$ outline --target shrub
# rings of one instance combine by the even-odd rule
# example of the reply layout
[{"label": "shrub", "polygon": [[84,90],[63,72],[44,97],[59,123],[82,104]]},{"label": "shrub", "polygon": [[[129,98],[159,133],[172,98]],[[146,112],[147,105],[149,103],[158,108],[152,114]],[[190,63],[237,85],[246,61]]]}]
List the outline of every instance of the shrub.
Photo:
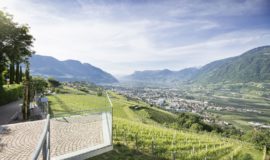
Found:
[{"label": "shrub", "polygon": [[55,88],[54,91],[56,93],[60,93],[62,91],[58,88]]},{"label": "shrub", "polygon": [[265,145],[268,150],[270,147],[270,131],[266,129],[255,129],[257,130],[250,131],[246,133],[243,137],[243,139],[255,144],[258,148],[263,149]]},{"label": "shrub", "polygon": [[250,154],[246,153],[245,154],[240,156],[239,159],[242,160],[253,160],[252,156]]},{"label": "shrub", "polygon": [[101,91],[98,91],[97,94],[97,96],[102,96],[103,95]]},{"label": "shrub", "polygon": [[17,100],[23,96],[23,87],[22,85],[14,84],[15,85],[5,86],[4,85],[4,89],[1,93],[0,91],[0,105],[3,105]]},{"label": "shrub", "polygon": [[61,84],[62,83],[52,78],[48,78],[48,80],[49,86],[55,88],[55,87],[59,87]]},{"label": "shrub", "polygon": [[31,80],[32,87],[34,90],[35,91],[38,93],[44,93],[47,87],[48,87],[48,83],[47,83],[46,79],[45,79],[41,77],[33,77]]},{"label": "shrub", "polygon": [[87,93],[89,93],[88,89],[86,88],[79,88],[80,91]]}]

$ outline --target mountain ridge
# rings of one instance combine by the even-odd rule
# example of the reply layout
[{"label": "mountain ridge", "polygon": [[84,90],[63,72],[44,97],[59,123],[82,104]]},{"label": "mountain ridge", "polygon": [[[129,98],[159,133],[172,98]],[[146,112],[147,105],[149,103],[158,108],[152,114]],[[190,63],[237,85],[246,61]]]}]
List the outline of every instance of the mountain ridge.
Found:
[{"label": "mountain ridge", "polygon": [[62,61],[50,56],[37,55],[33,55],[30,59],[30,66],[31,70],[30,71],[32,75],[42,76],[49,77],[53,77],[59,80],[66,81],[86,81],[98,84],[107,83],[117,83],[118,81],[114,76],[104,71],[103,70],[88,63],[82,63],[79,61],[70,59]]},{"label": "mountain ridge", "polygon": [[160,72],[165,70],[151,70],[149,75],[149,70],[143,71],[137,71],[130,75],[126,76],[126,80],[145,81],[151,78],[151,82],[182,82],[205,83],[232,82],[247,82],[254,81],[259,82],[263,81],[270,80],[270,45],[266,46],[263,46],[251,49],[238,56],[223,59],[214,61],[207,64],[199,68],[192,67],[183,69],[178,71],[173,71],[165,69],[168,74],[164,74]]},{"label": "mountain ridge", "polygon": [[131,75],[125,77],[124,80],[129,80],[144,81],[157,82],[155,81],[162,82],[168,82],[168,83],[176,81],[184,81],[189,79],[198,69],[194,67],[195,68],[186,68],[182,70],[176,71],[172,71],[168,69],[158,70],[150,70],[140,71],[136,71]]},{"label": "mountain ridge", "polygon": [[[207,83],[211,82],[215,83],[220,82],[248,82],[252,81],[257,82],[262,82],[270,79],[270,46],[262,46],[260,47],[254,48],[245,52],[241,55],[220,60],[212,62],[202,67],[199,73],[194,78],[194,82],[200,82]],[[264,55],[264,53],[268,53],[268,55]]]}]

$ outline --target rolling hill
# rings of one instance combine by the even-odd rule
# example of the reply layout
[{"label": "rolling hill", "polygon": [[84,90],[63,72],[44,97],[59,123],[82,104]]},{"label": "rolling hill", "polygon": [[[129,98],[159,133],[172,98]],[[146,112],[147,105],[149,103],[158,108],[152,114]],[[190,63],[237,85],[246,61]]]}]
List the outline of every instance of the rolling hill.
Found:
[{"label": "rolling hill", "polygon": [[54,58],[49,56],[33,55],[30,60],[31,72],[32,75],[35,75],[49,77],[53,77],[59,80],[66,81],[86,81],[98,84],[105,83],[114,83],[118,82],[117,79],[110,74],[98,68],[87,63],[82,63],[79,61],[74,60],[70,60],[60,61]]}]

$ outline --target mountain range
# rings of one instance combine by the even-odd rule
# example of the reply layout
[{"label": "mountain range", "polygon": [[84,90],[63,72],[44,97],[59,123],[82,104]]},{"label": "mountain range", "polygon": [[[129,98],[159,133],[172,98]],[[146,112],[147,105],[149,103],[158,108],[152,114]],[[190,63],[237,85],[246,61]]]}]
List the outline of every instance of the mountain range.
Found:
[{"label": "mountain range", "polygon": [[52,77],[62,81],[86,81],[98,84],[107,83],[115,83],[119,81],[115,78],[115,77],[99,68],[98,68],[87,63],[82,63],[79,61],[73,60],[69,60],[61,61],[49,56],[35,55],[33,55],[30,59],[30,71],[32,75],[47,77]]},{"label": "mountain range", "polygon": [[140,81],[156,83],[156,82],[163,83],[165,82],[166,83],[174,82],[185,81],[192,79],[192,78],[198,71],[198,69],[196,68],[188,68],[178,71],[172,71],[167,69],[161,70],[150,70],[140,71],[136,71],[131,75],[127,76],[122,79],[125,81],[135,81],[139,82]]},{"label": "mountain range", "polygon": [[[230,82],[234,83],[243,82],[259,82],[270,81],[270,46],[264,46],[252,49],[238,56],[215,61],[205,65],[200,68],[187,68],[177,71],[172,71],[167,69],[161,70],[154,70],[136,71],[132,74],[121,79],[122,82],[132,82],[149,83],[168,84],[177,82],[200,83],[209,83]],[[66,81],[86,81],[98,84],[111,83],[117,83],[118,81],[114,76],[90,64],[74,60],[69,60],[61,61],[49,56],[34,55],[30,58],[31,74],[48,77],[53,77],[59,80]]]},{"label": "mountain range", "polygon": [[238,56],[224,59],[215,61],[205,65],[200,68],[188,68],[178,71],[172,71],[167,69],[161,70],[155,70],[137,71],[130,75],[124,78],[125,81],[148,82],[155,83],[185,82],[202,83],[207,83],[230,82],[251,82],[249,81],[257,82],[270,81],[270,46],[263,46],[256,48],[252,49]]}]

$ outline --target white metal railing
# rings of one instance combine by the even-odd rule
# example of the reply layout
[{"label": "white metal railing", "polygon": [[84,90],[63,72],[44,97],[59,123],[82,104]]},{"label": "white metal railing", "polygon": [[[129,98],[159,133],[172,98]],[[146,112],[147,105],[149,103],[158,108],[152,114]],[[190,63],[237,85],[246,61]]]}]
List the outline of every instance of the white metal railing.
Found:
[{"label": "white metal railing", "polygon": [[[32,155],[32,160],[37,160],[39,157],[42,150],[42,159],[45,160],[50,160],[50,116],[48,113],[46,120],[44,129],[41,135],[37,146],[35,150]],[[105,120],[108,128],[110,143],[111,146],[112,144],[112,139],[113,141],[112,132],[112,119],[113,109],[112,111],[113,105],[109,96],[107,92],[106,93],[107,99],[108,99],[111,110],[111,113],[109,117],[106,113],[106,120]],[[72,154],[73,157],[80,157],[80,155],[76,155]]]},{"label": "white metal railing", "polygon": [[41,151],[42,151],[42,156],[43,160],[50,160],[50,116],[48,113],[46,120],[44,129],[40,138],[37,146],[33,154],[32,155],[32,160],[37,160],[39,156]]},{"label": "white metal railing", "polygon": [[[55,159],[63,159],[67,160],[78,159],[88,159],[95,156],[108,152],[112,150],[113,150],[113,136],[112,132],[113,120],[113,105],[110,98],[109,94],[105,91],[104,95],[106,96],[109,102],[109,106],[107,106],[105,107],[110,109],[105,109],[104,111],[104,107],[97,111],[96,113],[101,113],[102,119],[102,123],[101,121],[103,128],[102,127],[103,133],[103,139],[104,143],[93,146],[79,150],[67,153],[66,154],[55,157],[52,158]],[[79,114],[86,111],[81,111],[77,113]],[[89,112],[85,112],[88,114],[91,112]],[[95,113],[96,112],[92,112],[93,113]]]},{"label": "white metal railing", "polygon": [[109,96],[107,92],[106,91],[106,95],[108,100],[110,104],[110,107],[113,107],[113,105]]},{"label": "white metal railing", "polygon": [[112,135],[113,129],[112,130],[113,122],[113,105],[109,96],[106,90],[106,95],[108,100],[110,104],[111,110],[111,118],[110,116],[111,120],[110,118],[111,123],[109,125],[109,119],[106,114],[107,120],[107,125],[108,123],[109,131],[111,133],[109,133],[111,140],[110,144],[112,145],[113,141],[113,133]]}]

